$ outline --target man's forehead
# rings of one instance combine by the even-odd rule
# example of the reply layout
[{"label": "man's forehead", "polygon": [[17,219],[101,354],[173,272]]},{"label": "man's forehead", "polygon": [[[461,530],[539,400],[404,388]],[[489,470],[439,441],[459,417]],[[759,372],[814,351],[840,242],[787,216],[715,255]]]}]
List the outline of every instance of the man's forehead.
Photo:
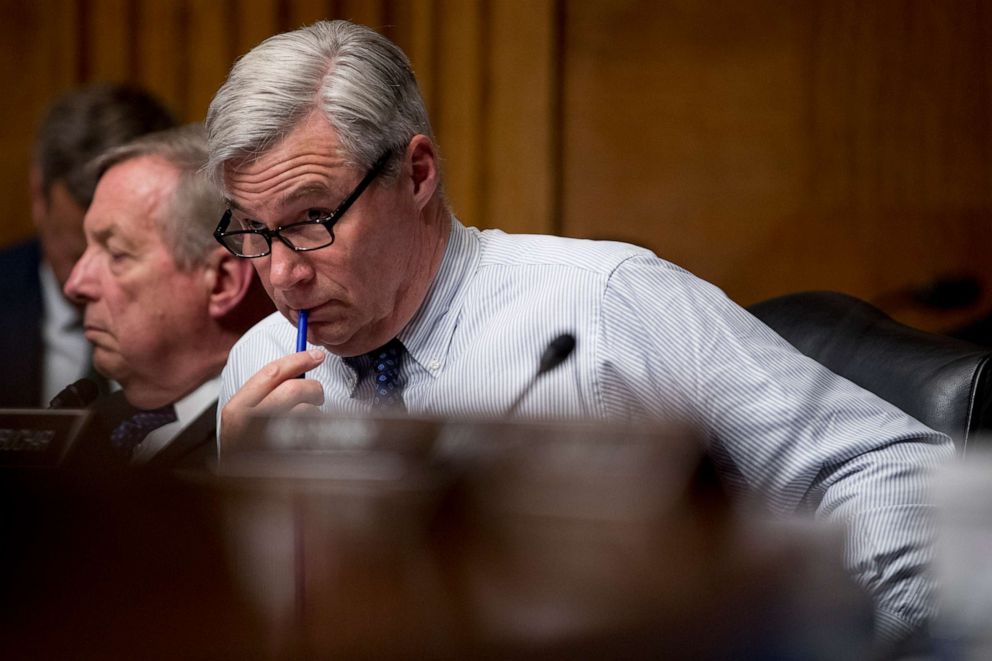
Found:
[{"label": "man's forehead", "polygon": [[322,112],[315,110],[298,122],[290,131],[267,147],[263,151],[247,154],[242,158],[234,158],[223,164],[224,179],[237,178],[252,179],[256,174],[284,167],[290,167],[294,161],[309,158],[329,159],[343,165],[347,160],[345,151],[342,147],[335,130]]},{"label": "man's forehead", "polygon": [[149,155],[133,158],[113,165],[104,172],[97,184],[92,205],[115,205],[133,207],[143,212],[159,206],[173,194],[179,181],[179,169],[161,157]]},{"label": "man's forehead", "polygon": [[[306,181],[297,186],[291,186],[281,195],[275,198],[275,206],[287,206],[301,200],[313,200],[323,202],[332,196],[339,194],[340,186],[330,182],[320,181]],[[224,198],[229,208],[243,214],[249,214],[250,210],[239,203],[235,197],[229,195]]]},{"label": "man's forehead", "polygon": [[340,153],[312,145],[300,153],[281,152],[282,159],[274,158],[231,166],[225,169],[225,197],[230,208],[248,215],[263,213],[270,214],[304,200],[322,204],[337,203],[354,184],[355,173],[348,159]]},{"label": "man's forehead", "polygon": [[343,170],[349,166],[349,159],[340,149],[316,142],[307,144],[289,145],[275,148],[256,158],[229,161],[224,167],[224,180],[227,187],[238,186],[250,189],[271,184],[290,176],[298,176],[308,174],[333,174]]},{"label": "man's forehead", "polygon": [[106,171],[98,183],[92,203],[84,218],[87,231],[104,234],[119,234],[146,233],[157,228],[158,219],[175,190],[178,180],[178,170],[161,162],[134,159],[113,166]]}]

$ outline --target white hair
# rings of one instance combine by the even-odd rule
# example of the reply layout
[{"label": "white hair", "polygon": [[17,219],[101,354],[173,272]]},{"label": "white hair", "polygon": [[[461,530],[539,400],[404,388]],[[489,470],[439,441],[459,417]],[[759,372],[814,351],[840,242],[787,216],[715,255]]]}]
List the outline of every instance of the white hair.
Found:
[{"label": "white hair", "polygon": [[209,106],[206,122],[209,150],[208,170],[213,180],[223,187],[223,168],[229,161],[254,161],[293,130],[297,124],[317,109],[321,109],[335,131],[350,165],[367,169],[386,152],[394,154],[383,174],[388,178],[395,175],[397,159],[413,136],[421,133],[433,139],[429,119],[408,58],[398,46],[372,29],[345,21],[323,21],[303,28],[270,37],[238,60]]}]

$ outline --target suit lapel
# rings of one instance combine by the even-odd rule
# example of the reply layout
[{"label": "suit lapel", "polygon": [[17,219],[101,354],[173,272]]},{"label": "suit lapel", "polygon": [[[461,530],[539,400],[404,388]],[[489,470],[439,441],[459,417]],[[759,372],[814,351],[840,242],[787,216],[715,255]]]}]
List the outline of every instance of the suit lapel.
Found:
[{"label": "suit lapel", "polygon": [[198,463],[193,459],[201,457],[205,459],[216,454],[216,416],[217,402],[215,401],[175,438],[171,441],[148,461],[148,467],[162,469],[170,469],[186,463]]}]

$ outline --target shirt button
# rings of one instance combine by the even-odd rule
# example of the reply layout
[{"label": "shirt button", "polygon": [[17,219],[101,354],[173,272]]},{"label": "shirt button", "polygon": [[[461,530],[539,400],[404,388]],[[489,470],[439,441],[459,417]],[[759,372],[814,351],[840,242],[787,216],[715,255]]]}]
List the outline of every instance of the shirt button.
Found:
[{"label": "shirt button", "polygon": [[434,371],[436,371],[440,369],[441,365],[440,361],[435,359],[430,362],[428,366],[429,370]]}]

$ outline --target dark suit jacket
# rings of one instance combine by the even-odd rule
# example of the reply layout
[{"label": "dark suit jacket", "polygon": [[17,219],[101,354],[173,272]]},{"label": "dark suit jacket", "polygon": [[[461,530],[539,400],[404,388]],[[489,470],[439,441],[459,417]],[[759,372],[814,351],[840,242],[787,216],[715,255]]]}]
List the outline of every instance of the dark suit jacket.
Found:
[{"label": "dark suit jacket", "polygon": [[40,403],[42,386],[43,360],[42,320],[43,308],[41,284],[38,271],[41,259],[40,246],[36,239],[25,242],[0,250],[0,274],[2,281],[0,288],[0,407],[37,407]]},{"label": "dark suit jacket", "polygon": [[[90,423],[67,453],[62,463],[63,468],[86,470],[101,470],[125,468],[130,464],[111,444],[110,437],[113,430],[118,424],[138,411],[126,401],[121,390],[95,401],[90,407],[91,413]],[[194,469],[205,468],[216,456],[216,413],[216,401],[187,426],[145,465],[148,469],[163,470]]]},{"label": "dark suit jacket", "polygon": [[217,403],[216,400],[164,448],[150,459],[147,466],[153,469],[175,470],[180,469],[198,469],[206,467],[216,459],[216,425]]},{"label": "dark suit jacket", "polygon": [[[42,400],[44,365],[44,303],[39,269],[42,259],[40,244],[35,238],[0,250],[0,329],[0,408],[25,408],[46,407],[48,402]],[[91,369],[88,376],[97,386],[100,393],[107,393],[107,380]]]}]

